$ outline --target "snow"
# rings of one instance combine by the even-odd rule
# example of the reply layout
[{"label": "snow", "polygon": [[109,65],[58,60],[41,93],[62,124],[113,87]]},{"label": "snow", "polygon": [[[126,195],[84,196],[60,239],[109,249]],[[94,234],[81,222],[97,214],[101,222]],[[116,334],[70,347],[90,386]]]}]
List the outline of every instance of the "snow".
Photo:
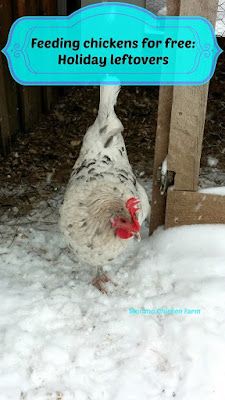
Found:
[{"label": "snow", "polygon": [[224,0],[219,0],[218,10],[217,14],[216,31],[218,36],[225,36],[225,4]]},{"label": "snow", "polygon": [[63,190],[53,198],[43,201],[27,216],[18,218],[4,214],[0,227],[0,305],[0,400],[150,400],[164,400],[176,398],[180,400],[216,400],[225,398],[224,373],[225,351],[225,321],[224,317],[225,297],[224,291],[225,277],[225,226],[197,226],[176,228],[165,231],[159,229],[150,239],[145,228],[141,243],[132,243],[127,253],[114,265],[106,265],[105,269],[114,283],[107,285],[108,295],[103,295],[89,283],[96,272],[86,265],[79,264],[68,250],[58,229],[58,209],[63,194]]},{"label": "snow", "polygon": [[210,188],[206,188],[199,190],[201,193],[205,193],[212,194],[216,195],[225,196],[225,187],[208,187]]},{"label": "snow", "polygon": [[158,15],[161,16],[166,16],[167,14],[167,7],[166,6],[164,7],[163,8],[159,10]]},{"label": "snow", "polygon": [[218,163],[218,161],[215,157],[209,156],[208,155],[207,162],[208,166],[211,167],[216,167]]},{"label": "snow", "polygon": [[163,162],[162,165],[161,175],[162,174],[164,177],[167,173],[168,169],[168,162],[167,157],[166,157]]}]

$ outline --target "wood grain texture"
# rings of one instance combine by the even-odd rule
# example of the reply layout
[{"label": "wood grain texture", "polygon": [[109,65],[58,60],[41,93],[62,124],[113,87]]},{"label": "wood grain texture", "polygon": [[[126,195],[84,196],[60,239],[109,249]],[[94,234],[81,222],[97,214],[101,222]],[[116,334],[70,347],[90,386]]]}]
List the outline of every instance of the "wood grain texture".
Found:
[{"label": "wood grain texture", "polygon": [[7,95],[5,85],[4,76],[3,61],[3,57],[1,52],[0,54],[0,140],[1,138],[0,143],[1,153],[4,154],[7,152],[9,145],[11,137],[10,121],[9,119],[7,101]]},{"label": "wood grain texture", "polygon": [[57,0],[57,3],[58,15],[67,15],[67,0]]},{"label": "wood grain texture", "polygon": [[[43,100],[42,88],[40,87],[23,86],[19,85],[18,90],[20,106],[20,110],[22,127],[23,131],[29,131],[35,124],[38,120],[43,109],[42,105],[43,103],[42,98]],[[24,16],[35,15],[40,15],[41,9],[41,4],[40,0],[17,0],[15,6],[15,16],[16,18]]]},{"label": "wood grain texture", "polygon": [[[176,173],[175,180],[175,190],[188,190],[193,191],[197,190],[198,186],[201,152],[205,121],[208,95],[208,84],[205,85],[194,87],[175,87],[173,94],[173,103],[171,115],[171,122],[168,155],[168,168]],[[206,17],[215,25],[218,4],[218,0],[200,0],[197,2],[194,0],[181,0],[180,11],[180,15],[200,15]]]},{"label": "wood grain texture", "polygon": [[[50,110],[57,101],[57,100],[59,96],[59,88],[55,86],[46,86],[42,88],[43,102],[43,111],[46,112]],[[58,14],[58,7],[57,0],[40,0],[40,11],[41,15],[48,16],[54,16]]]},{"label": "wood grain texture", "polygon": [[[193,197],[193,191],[197,191],[199,174],[202,145],[208,96],[208,83],[207,85],[196,87],[188,87],[160,88],[160,95],[155,151],[153,179],[152,206],[152,213],[150,227],[150,234],[160,225],[175,226],[176,210],[180,210],[179,224],[196,221],[196,215],[192,213],[188,203],[187,202],[188,213],[184,213],[186,204],[183,199],[184,195],[178,198],[173,193],[181,193],[179,191],[190,191]],[[167,0],[168,15],[200,15],[206,17],[215,25],[218,4],[218,0],[187,0]],[[167,199],[161,196],[157,179],[157,171],[168,152],[168,169],[175,172],[175,192],[169,192]],[[183,200],[181,205],[177,204],[178,200]],[[189,220],[186,215],[190,215]],[[223,202],[221,198],[218,201]]]},{"label": "wood grain texture", "polygon": [[[1,52],[0,57],[0,152],[4,155],[9,151],[12,138],[20,128],[20,123],[18,115],[18,106],[17,89],[15,81],[12,78],[8,68],[8,64],[5,57]],[[0,20],[1,24],[0,47],[3,48],[7,42],[8,34],[10,28],[13,21],[13,12],[11,2],[4,0],[0,0]]]},{"label": "wood grain texture", "polygon": [[167,210],[166,214],[165,227],[168,228],[184,225],[199,224],[225,224],[225,197],[217,195],[205,193],[170,190],[169,189],[167,197]]},{"label": "wood grain texture", "polygon": [[[0,152],[4,154],[8,153],[10,149],[11,138],[19,131],[29,131],[34,127],[43,111],[48,111],[57,100],[59,95],[62,91],[61,87],[26,87],[16,84],[9,72],[6,58],[0,53],[0,143]],[[2,49],[5,45],[8,37],[8,32],[14,20],[19,17],[33,15],[57,15],[57,10],[58,0],[11,0],[13,1],[0,0],[0,18],[1,26],[0,45]]]},{"label": "wood grain texture", "polygon": [[167,5],[167,15],[173,16],[177,16],[181,14],[180,13],[181,0],[168,0],[166,1]]},{"label": "wood grain texture", "polygon": [[213,26],[214,24],[215,26],[218,7],[219,0],[197,0],[199,1],[193,0],[180,0],[180,15],[185,15],[202,16],[208,19],[212,22]]},{"label": "wood grain texture", "polygon": [[157,180],[158,172],[159,167],[161,166],[163,161],[166,157],[168,152],[168,148],[170,127],[171,111],[172,105],[173,91],[173,87],[161,87],[160,89],[159,98],[158,115],[156,136],[155,143],[154,165],[153,170],[153,182],[152,193],[151,208],[150,231],[151,235],[160,225],[164,225],[165,218],[166,200],[166,195],[162,196],[160,192],[160,184]]},{"label": "wood grain texture", "polygon": [[188,190],[192,191],[197,190],[198,186],[201,152],[205,121],[208,93],[208,83],[207,85],[196,87],[174,87],[173,102],[171,117],[171,122],[168,155],[168,169],[175,172],[175,190]]},{"label": "wood grain texture", "polygon": [[41,15],[48,16],[48,15],[52,16],[57,15],[57,0],[41,0],[40,3],[40,9]]},{"label": "wood grain texture", "polygon": [[[171,111],[172,107],[173,91],[173,87],[161,87],[160,89],[157,127],[155,145],[154,163],[153,174],[153,181],[152,196],[151,207],[150,234],[151,234],[156,230],[159,225],[164,225],[165,219],[166,199],[166,195],[162,196],[160,192],[160,185],[157,181],[157,176],[158,170],[167,155],[168,151],[169,135],[170,131]],[[180,0],[168,0],[167,4],[168,10],[168,15],[179,15]]]}]

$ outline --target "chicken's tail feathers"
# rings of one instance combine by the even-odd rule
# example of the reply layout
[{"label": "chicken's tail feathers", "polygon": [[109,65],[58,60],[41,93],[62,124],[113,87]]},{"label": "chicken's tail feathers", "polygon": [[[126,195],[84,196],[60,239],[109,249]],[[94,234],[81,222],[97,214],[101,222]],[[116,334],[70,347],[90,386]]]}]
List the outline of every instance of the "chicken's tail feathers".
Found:
[{"label": "chicken's tail feathers", "polygon": [[104,86],[100,86],[100,98],[98,114],[95,124],[97,124],[98,129],[104,148],[110,147],[113,143],[113,137],[119,134],[123,131],[123,126],[116,114],[114,108],[117,102],[118,95],[120,91],[120,85],[108,86],[102,85]]},{"label": "chicken's tail feathers", "polygon": [[111,86],[107,86],[103,85],[105,86],[100,86],[100,100],[99,105],[98,116],[97,118],[101,129],[104,125],[109,125],[113,126],[117,121],[117,123],[115,127],[123,126],[122,125],[115,113],[115,112],[114,108],[117,102],[118,95],[120,91],[120,86],[118,85]]},{"label": "chicken's tail feathers", "polygon": [[113,86],[100,86],[100,98],[99,109],[98,114],[100,118],[104,118],[114,114],[114,106],[116,105],[119,92],[121,87],[119,85]]}]

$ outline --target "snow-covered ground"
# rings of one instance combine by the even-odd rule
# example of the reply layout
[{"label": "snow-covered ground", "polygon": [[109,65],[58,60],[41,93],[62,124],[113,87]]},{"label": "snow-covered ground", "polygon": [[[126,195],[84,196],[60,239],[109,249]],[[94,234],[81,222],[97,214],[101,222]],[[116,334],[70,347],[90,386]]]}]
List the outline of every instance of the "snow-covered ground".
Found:
[{"label": "snow-covered ground", "polygon": [[166,231],[160,229],[149,239],[146,228],[141,243],[132,245],[127,253],[113,266],[106,265],[106,269],[116,285],[108,284],[108,295],[103,295],[90,284],[95,272],[86,265],[79,265],[67,248],[58,230],[58,209],[63,193],[58,193],[54,198],[41,202],[31,214],[20,218],[4,215],[0,227],[0,396],[1,400],[164,400],[175,398],[181,400],[221,400],[225,398],[224,372],[225,352],[225,226],[199,226],[177,228]]}]

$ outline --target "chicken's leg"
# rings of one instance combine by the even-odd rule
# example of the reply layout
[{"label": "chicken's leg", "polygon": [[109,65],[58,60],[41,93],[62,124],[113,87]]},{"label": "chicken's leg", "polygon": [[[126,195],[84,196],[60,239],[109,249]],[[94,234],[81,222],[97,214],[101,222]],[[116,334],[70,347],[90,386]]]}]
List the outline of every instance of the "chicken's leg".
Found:
[{"label": "chicken's leg", "polygon": [[97,273],[95,278],[93,278],[92,283],[93,287],[94,286],[100,291],[105,294],[107,294],[107,291],[105,287],[105,284],[109,282],[113,283],[116,286],[112,280],[106,275],[101,267],[97,269]]}]

